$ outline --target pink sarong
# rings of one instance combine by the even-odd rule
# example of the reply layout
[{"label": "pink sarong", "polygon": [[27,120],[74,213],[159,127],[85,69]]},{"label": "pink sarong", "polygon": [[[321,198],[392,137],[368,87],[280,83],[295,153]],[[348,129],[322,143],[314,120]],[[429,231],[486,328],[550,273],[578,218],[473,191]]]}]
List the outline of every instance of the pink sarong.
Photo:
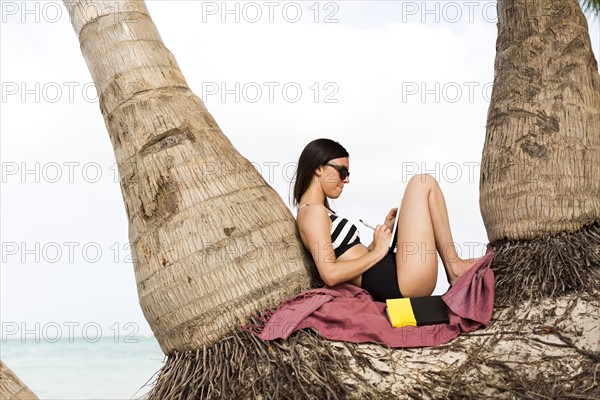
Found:
[{"label": "pink sarong", "polygon": [[495,291],[494,273],[490,268],[494,254],[493,248],[488,245],[486,254],[455,283],[442,298],[448,307],[449,323],[416,327],[393,328],[385,313],[386,304],[375,301],[365,290],[348,283],[305,291],[284,301],[279,307],[264,314],[261,318],[261,323],[257,325],[249,324],[242,327],[264,340],[287,339],[292,333],[300,329],[311,328],[327,339],[359,343],[370,342],[384,344],[394,348],[432,346],[444,344],[456,337],[462,332],[469,332],[488,325],[492,317]]}]

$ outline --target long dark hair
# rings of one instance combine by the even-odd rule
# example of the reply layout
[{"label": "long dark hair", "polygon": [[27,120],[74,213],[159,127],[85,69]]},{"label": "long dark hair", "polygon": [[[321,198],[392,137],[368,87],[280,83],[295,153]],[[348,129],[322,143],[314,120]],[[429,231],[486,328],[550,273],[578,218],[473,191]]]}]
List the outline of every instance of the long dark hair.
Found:
[{"label": "long dark hair", "polygon": [[[311,141],[303,150],[299,158],[294,179],[293,202],[293,207],[298,207],[301,198],[308,188],[314,175],[314,171],[320,166],[333,159],[340,158],[349,157],[347,150],[339,143],[330,139],[321,138]],[[329,209],[330,208],[326,197],[323,204]]]}]

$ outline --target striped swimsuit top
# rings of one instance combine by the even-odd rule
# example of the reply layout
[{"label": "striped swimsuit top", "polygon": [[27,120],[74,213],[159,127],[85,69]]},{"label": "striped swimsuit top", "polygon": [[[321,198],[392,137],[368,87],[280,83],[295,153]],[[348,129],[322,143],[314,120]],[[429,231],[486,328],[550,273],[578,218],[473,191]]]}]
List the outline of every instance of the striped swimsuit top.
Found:
[{"label": "striped swimsuit top", "polygon": [[[340,257],[344,253],[349,249],[354,246],[361,243],[359,232],[355,224],[350,223],[348,219],[339,216],[327,209],[327,211],[332,222],[331,231],[331,240],[336,258]],[[303,204],[300,208],[308,205],[310,204]]]}]

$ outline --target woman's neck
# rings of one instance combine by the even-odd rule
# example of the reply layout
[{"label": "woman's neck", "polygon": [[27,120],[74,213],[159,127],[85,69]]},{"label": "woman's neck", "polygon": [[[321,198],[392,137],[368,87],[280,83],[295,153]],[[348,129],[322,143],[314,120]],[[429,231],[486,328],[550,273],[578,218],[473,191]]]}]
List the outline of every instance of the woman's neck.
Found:
[{"label": "woman's neck", "polygon": [[325,204],[325,195],[323,191],[320,186],[313,183],[309,187],[300,199],[299,205],[310,203],[309,204]]}]

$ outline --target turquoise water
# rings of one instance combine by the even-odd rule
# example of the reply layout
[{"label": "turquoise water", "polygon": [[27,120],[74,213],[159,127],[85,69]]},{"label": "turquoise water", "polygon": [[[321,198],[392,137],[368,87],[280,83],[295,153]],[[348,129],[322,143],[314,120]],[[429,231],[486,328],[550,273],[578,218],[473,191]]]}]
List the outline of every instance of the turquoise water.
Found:
[{"label": "turquoise water", "polygon": [[104,337],[95,342],[81,338],[62,339],[54,344],[43,340],[38,343],[33,340],[8,339],[0,341],[0,358],[42,399],[128,399],[142,397],[150,388],[142,388],[163,365],[164,356],[154,337],[128,337],[124,338]]}]

